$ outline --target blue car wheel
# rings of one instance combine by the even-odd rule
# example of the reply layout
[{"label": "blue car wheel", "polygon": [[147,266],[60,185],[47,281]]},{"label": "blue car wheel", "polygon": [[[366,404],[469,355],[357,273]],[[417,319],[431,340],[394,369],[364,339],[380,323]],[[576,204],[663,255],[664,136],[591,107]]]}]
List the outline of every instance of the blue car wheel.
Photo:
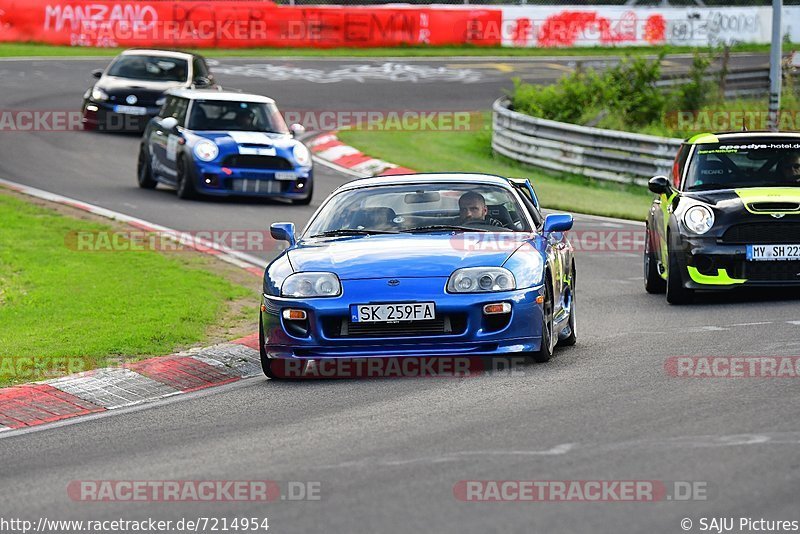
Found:
[{"label": "blue car wheel", "polygon": [[190,171],[187,166],[185,157],[182,154],[177,161],[177,196],[182,199],[194,199],[197,195],[196,190],[192,179]]}]

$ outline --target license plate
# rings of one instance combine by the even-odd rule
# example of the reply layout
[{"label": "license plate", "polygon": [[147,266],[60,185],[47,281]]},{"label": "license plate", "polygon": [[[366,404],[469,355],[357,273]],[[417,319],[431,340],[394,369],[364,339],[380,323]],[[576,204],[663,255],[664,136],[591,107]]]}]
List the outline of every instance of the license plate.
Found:
[{"label": "license plate", "polygon": [[116,105],[113,110],[117,113],[130,115],[143,116],[147,114],[147,108],[143,107],[134,106]]},{"label": "license plate", "polygon": [[800,260],[800,245],[794,244],[789,244],[785,245],[747,245],[747,261],[785,261]]},{"label": "license plate", "polygon": [[275,175],[275,179],[278,180],[294,180],[298,177],[295,173],[291,172],[276,172]]},{"label": "license plate", "polygon": [[351,322],[388,322],[411,321],[422,321],[435,319],[435,306],[433,302],[424,302],[422,303],[371,304],[359,304],[351,306]]}]

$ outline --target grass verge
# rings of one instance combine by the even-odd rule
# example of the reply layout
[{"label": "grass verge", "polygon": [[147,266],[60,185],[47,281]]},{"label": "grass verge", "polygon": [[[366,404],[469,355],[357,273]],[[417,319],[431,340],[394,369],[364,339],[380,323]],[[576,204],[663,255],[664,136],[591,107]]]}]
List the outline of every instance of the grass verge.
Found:
[{"label": "grass verge", "polygon": [[421,172],[479,172],[514,177],[530,177],[543,207],[576,212],[638,220],[645,220],[653,196],[642,187],[608,183],[576,176],[559,176],[532,169],[504,157],[493,154],[491,148],[491,133],[485,130],[460,132],[456,131],[389,131],[348,130],[339,132],[339,137],[343,142],[358,148],[367,154]]},{"label": "grass verge", "polygon": [[65,214],[65,208],[54,209],[3,190],[0,194],[0,328],[0,386],[43,379],[102,366],[122,356],[127,361],[153,355],[161,355],[237,331],[252,333],[255,327],[254,312],[243,303],[254,302],[254,290],[246,288],[244,279],[234,281],[211,263],[219,261],[194,252],[176,252],[169,254],[154,251],[84,252],[69,246],[69,236],[76,232],[102,232],[120,230],[115,226],[96,222],[89,217],[74,218]]},{"label": "grass verge", "polygon": [[[697,50],[706,51],[712,49],[670,45],[654,47],[616,47],[528,48],[462,46],[409,46],[385,48],[334,48],[328,49],[306,48],[253,48],[231,49],[192,49],[208,57],[386,57],[421,57],[486,56],[531,57],[578,56],[656,55],[661,52],[668,54],[692,53]],[[63,57],[79,57],[92,56],[105,57],[117,55],[124,48],[103,48],[58,46],[35,43],[0,43],[0,57],[38,57],[42,56]],[[750,52],[769,53],[769,45],[749,44],[739,44],[732,48],[732,52]]]}]

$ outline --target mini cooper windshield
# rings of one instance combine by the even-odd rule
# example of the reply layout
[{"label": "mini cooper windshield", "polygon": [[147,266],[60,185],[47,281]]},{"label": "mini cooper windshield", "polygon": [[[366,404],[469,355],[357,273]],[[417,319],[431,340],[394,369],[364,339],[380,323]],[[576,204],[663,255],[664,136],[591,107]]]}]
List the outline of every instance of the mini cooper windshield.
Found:
[{"label": "mini cooper windshield", "polygon": [[162,82],[185,82],[188,78],[188,64],[186,60],[177,58],[135,55],[123,55],[114,61],[108,72],[109,76],[145,81]]},{"label": "mini cooper windshield", "polygon": [[800,187],[800,143],[784,139],[759,137],[755,138],[698,145],[687,175],[685,189],[691,191],[756,187]]},{"label": "mini cooper windshield", "polygon": [[262,132],[288,134],[289,130],[278,109],[274,104],[247,102],[196,100],[193,105],[188,126],[190,130],[201,131],[235,131]]},{"label": "mini cooper windshield", "polygon": [[322,209],[305,232],[305,237],[327,237],[395,233],[477,232],[492,232],[531,231],[530,225],[515,197],[509,190],[495,185],[439,184],[383,186],[348,190],[334,196]]}]

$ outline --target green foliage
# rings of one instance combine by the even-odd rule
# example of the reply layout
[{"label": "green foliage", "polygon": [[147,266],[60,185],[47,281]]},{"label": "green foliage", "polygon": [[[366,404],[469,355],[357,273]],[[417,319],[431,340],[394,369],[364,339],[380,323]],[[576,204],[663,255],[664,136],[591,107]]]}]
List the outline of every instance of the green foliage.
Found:
[{"label": "green foliage", "polygon": [[719,97],[714,92],[714,83],[707,76],[708,69],[712,62],[712,57],[695,52],[692,65],[689,71],[689,82],[682,85],[672,92],[670,97],[673,102],[672,109],[687,111],[698,111],[705,105]]},{"label": "green foliage", "polygon": [[661,73],[661,55],[655,61],[644,58],[626,58],[600,73],[593,69],[579,69],[561,78],[557,84],[549,86],[523,84],[516,79],[512,102],[515,110],[535,116],[565,122],[585,123],[613,116],[616,120],[637,125],[645,125],[660,118],[666,103],[666,98],[656,85]]}]

